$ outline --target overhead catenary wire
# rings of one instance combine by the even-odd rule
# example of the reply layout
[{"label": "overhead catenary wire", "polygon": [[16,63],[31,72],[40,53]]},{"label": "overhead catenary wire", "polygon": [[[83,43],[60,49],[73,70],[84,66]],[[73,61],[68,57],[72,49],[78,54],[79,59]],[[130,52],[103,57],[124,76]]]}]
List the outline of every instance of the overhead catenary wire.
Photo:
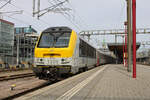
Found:
[{"label": "overhead catenary wire", "polygon": [[[77,29],[81,30],[79,26],[74,23],[73,21],[68,18],[68,16],[64,15],[68,13],[62,14],[64,13],[60,13],[69,21],[70,21],[70,23],[74,25]],[[45,22],[45,21],[40,19],[39,21],[47,25],[51,25],[49,23]],[[18,9],[22,9],[22,8],[17,6],[12,3],[9,5],[11,5]],[[31,17],[33,15],[28,12],[24,10],[24,14],[25,13]],[[32,19],[36,19],[34,18],[32,17]],[[60,9],[62,9],[61,7]]]},{"label": "overhead catenary wire", "polygon": [[[64,4],[66,2],[64,1],[59,3],[58,3],[47,8],[40,10],[40,9],[36,12],[32,13],[35,14],[39,14],[37,16],[39,20],[39,16],[40,17],[49,12],[53,10],[55,10],[56,7],[56,10],[58,6]],[[54,12],[55,11],[53,11],[53,12]],[[41,14],[40,15],[40,13],[41,13]]]},{"label": "overhead catenary wire", "polygon": [[[10,16],[4,15],[7,17],[16,21],[20,23],[24,23],[24,24],[29,26],[30,25],[31,25],[37,29],[40,29],[41,25],[40,27],[40,24],[38,24],[34,25],[34,24],[30,22],[26,22],[20,19],[15,18]],[[35,23],[40,22],[48,26],[50,25],[50,24],[43,20],[38,20],[32,17],[32,13],[31,15],[28,11],[23,10],[25,15],[25,16],[29,17],[33,20],[34,20],[38,21]],[[18,9],[22,9],[22,8],[15,5],[11,2],[10,4],[9,2],[9,4]]]},{"label": "overhead catenary wire", "polygon": [[[88,26],[82,18],[77,12],[74,6],[68,1],[69,2],[67,2],[73,11],[74,14],[77,14],[72,16],[75,16],[73,17],[77,16],[79,18],[79,22],[82,26],[84,29],[84,27],[87,28],[87,26]],[[59,1],[61,0],[56,0]]]},{"label": "overhead catenary wire", "polygon": [[[68,19],[78,26],[79,28],[80,26],[80,31],[82,26],[82,29],[84,25],[83,25],[77,20],[75,20],[75,16],[76,15],[72,14],[72,12],[68,11],[67,10],[64,14],[70,15],[67,17],[71,17],[69,18]],[[62,5],[61,4],[61,8],[64,8],[66,6]],[[59,0],[54,0],[57,4],[57,1],[60,2]]]},{"label": "overhead catenary wire", "polygon": [[[73,12],[66,11],[67,14],[70,15],[70,18],[72,15],[72,18],[73,16],[72,21],[76,22],[76,25],[77,23],[80,27],[85,28],[83,27],[87,25],[82,25],[83,23],[78,20],[75,20],[75,15],[71,13]],[[55,0],[56,3],[57,1],[60,2],[62,1],[59,0]],[[64,7],[64,5],[61,5],[61,7]],[[75,11],[74,8],[73,10]],[[69,3],[69,2],[68,1],[68,3]],[[72,7],[71,6],[71,8],[72,8]],[[68,12],[69,13],[67,13],[67,12]],[[79,17],[78,16],[78,18],[79,18]]]},{"label": "overhead catenary wire", "polygon": [[4,5],[3,4],[0,8],[1,9],[11,2],[11,0],[7,1]]},{"label": "overhead catenary wire", "polygon": [[[25,10],[23,10],[24,12],[25,13],[31,18],[37,21],[38,21],[36,18],[32,17],[32,14]],[[39,21],[47,25],[51,25],[45,21],[41,19]],[[11,5],[18,9],[22,9],[22,8],[15,5],[11,3]]]},{"label": "overhead catenary wire", "polygon": [[[64,11],[63,10],[63,8],[66,8],[62,5],[59,5],[60,8],[56,8],[58,9],[62,9],[60,11],[62,10],[63,12],[65,14],[70,17],[71,17],[66,11],[68,10]],[[56,0],[52,0],[57,4],[58,2]],[[53,5],[55,4],[52,3],[48,0],[48,2],[52,4]],[[60,0],[60,2],[61,2],[61,1]],[[62,6],[63,6],[64,7],[62,7]],[[62,12],[60,12],[60,13],[61,13]],[[73,17],[74,17],[74,16],[73,15]],[[60,7],[60,6],[61,6],[61,7]]]},{"label": "overhead catenary wire", "polygon": [[[65,14],[62,12],[60,12],[67,20],[79,30],[81,31],[80,27],[77,25],[65,15],[66,13]],[[51,2],[48,2],[52,5],[55,5]],[[63,8],[61,7],[59,8],[57,8],[61,10]],[[57,1],[54,2],[57,3]]]},{"label": "overhead catenary wire", "polygon": [[[61,13],[66,19],[78,29],[81,30],[79,24],[74,23],[74,21],[72,19],[68,18],[68,15],[70,17],[71,14],[69,12],[69,15],[66,11],[65,13]],[[25,17],[26,16],[28,16],[34,20],[36,19],[32,17],[32,14],[24,10]],[[6,16],[12,19],[19,20],[19,22],[22,22],[26,24],[27,25],[28,25],[30,24],[28,22],[22,21],[19,19],[14,18],[10,16]],[[39,21],[49,26],[51,24],[41,19]],[[9,4],[18,9],[22,9],[22,8],[15,5],[11,2],[10,4],[9,2]],[[63,9],[63,7],[61,6],[59,6],[59,9]],[[33,23],[30,23],[31,26],[32,24],[34,27]],[[35,27],[39,27],[41,26],[37,26]],[[71,17],[74,16],[73,14]],[[38,21],[37,19],[36,21]],[[56,0],[56,2],[57,2],[57,1]],[[37,23],[37,25],[38,25],[38,24]]]}]

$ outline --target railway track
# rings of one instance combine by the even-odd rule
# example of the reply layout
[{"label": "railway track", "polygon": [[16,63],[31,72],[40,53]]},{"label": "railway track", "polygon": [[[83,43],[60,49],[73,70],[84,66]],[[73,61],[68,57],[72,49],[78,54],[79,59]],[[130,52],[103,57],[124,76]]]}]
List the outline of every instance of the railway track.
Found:
[{"label": "railway track", "polygon": [[46,82],[44,83],[43,83],[39,85],[35,86],[32,88],[27,89],[22,91],[17,92],[9,96],[2,98],[2,100],[11,100],[18,97],[26,94],[34,91],[45,87],[51,84],[47,82]]},{"label": "railway track", "polygon": [[0,68],[0,72],[7,72],[16,71],[29,70],[31,68],[17,68],[13,69],[12,67],[12,69],[8,69]]},{"label": "railway track", "polygon": [[[69,77],[66,76],[62,78],[59,78],[58,80],[51,82],[43,80],[39,80],[38,78],[33,77],[29,77],[23,78],[25,79],[20,78],[16,80],[9,80],[14,82],[5,81],[2,81],[0,84],[0,95],[0,100],[2,99],[3,100],[11,100],[18,97],[34,91],[40,89],[44,88],[55,83],[63,80]],[[13,85],[15,82],[16,87],[12,90],[10,89],[13,82]],[[1,88],[1,83],[2,85],[2,89]],[[1,90],[5,90],[3,91],[1,91]],[[3,85],[5,84],[6,86]],[[3,95],[4,94],[6,95]]]},{"label": "railway track", "polygon": [[15,79],[27,77],[31,77],[36,75],[33,73],[27,73],[23,74],[12,75],[8,76],[10,75],[5,76],[1,76],[0,79],[0,81],[3,81]]},{"label": "railway track", "polygon": [[[13,91],[12,89],[11,91],[10,87],[4,87],[6,88],[2,90],[4,90],[3,93],[4,94],[6,95],[1,95],[2,94],[1,91],[2,92],[0,88],[0,92],[0,100],[11,100],[18,97],[34,91],[45,87],[55,83],[59,81],[50,82],[42,80],[40,80],[34,77],[31,77],[33,78],[23,80],[19,79],[18,80],[16,83],[16,86]],[[20,83],[21,81],[21,85]]]}]

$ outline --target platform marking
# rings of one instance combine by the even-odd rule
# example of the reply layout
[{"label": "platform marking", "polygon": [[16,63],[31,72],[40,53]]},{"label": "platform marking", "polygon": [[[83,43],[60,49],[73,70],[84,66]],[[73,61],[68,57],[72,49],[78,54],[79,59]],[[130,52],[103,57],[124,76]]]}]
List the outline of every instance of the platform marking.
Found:
[{"label": "platform marking", "polygon": [[79,91],[85,86],[93,79],[101,72],[107,67],[103,67],[102,69],[97,71],[96,73],[92,74],[93,75],[84,80],[80,83],[78,84],[74,87],[68,91],[58,98],[55,100],[69,100],[71,98]]}]

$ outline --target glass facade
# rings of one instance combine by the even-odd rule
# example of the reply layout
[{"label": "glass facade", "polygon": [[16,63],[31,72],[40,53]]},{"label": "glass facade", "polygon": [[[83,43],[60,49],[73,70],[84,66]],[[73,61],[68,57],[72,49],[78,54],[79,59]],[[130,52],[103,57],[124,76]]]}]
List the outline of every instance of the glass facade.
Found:
[{"label": "glass facade", "polygon": [[14,24],[6,21],[5,20],[1,20],[0,18],[0,54],[3,55],[12,55],[13,48],[14,44]]}]

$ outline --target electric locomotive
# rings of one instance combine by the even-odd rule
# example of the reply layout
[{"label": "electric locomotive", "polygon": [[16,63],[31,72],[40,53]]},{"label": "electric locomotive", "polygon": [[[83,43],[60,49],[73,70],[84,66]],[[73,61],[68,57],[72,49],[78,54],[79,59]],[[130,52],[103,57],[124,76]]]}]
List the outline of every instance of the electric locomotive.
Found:
[{"label": "electric locomotive", "polygon": [[95,66],[97,62],[96,57],[96,49],[79,36],[75,31],[67,27],[52,27],[48,28],[42,32],[37,43],[35,47],[34,56],[34,66],[33,70],[37,77],[38,77],[41,79],[52,80],[56,79],[62,75],[67,74],[73,74],[84,71]]}]

